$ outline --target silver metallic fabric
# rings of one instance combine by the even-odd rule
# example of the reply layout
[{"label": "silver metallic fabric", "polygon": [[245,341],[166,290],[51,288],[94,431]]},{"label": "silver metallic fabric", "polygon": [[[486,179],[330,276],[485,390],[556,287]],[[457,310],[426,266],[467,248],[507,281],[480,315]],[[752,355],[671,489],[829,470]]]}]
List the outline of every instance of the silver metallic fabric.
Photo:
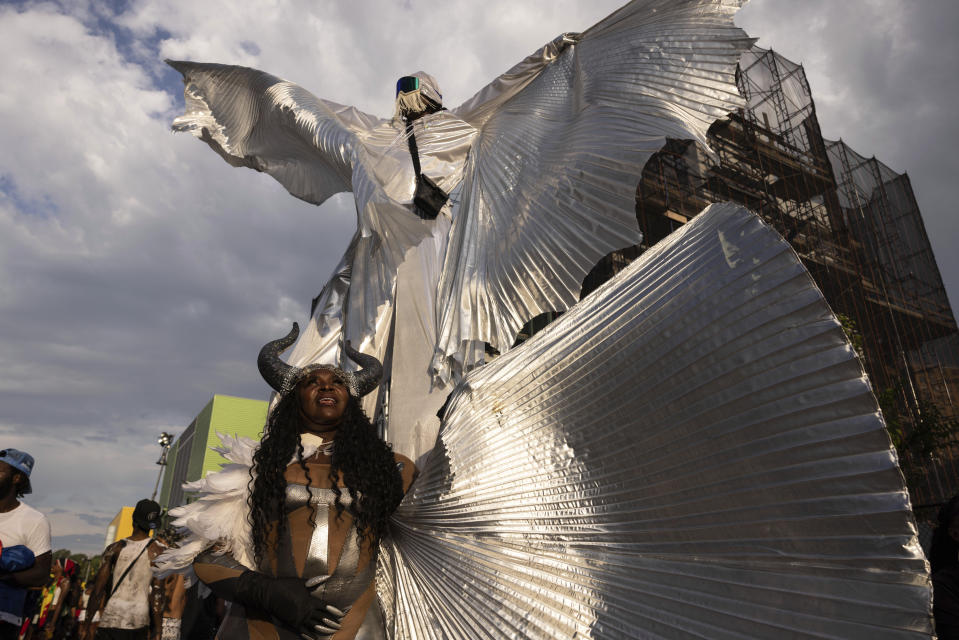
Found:
[{"label": "silver metallic fabric", "polygon": [[316,523],[312,534],[302,577],[306,580],[329,574],[328,549],[329,530],[328,511],[329,503],[336,498],[331,490],[289,483],[286,488],[286,497],[285,508],[287,512],[310,505],[313,510]]},{"label": "silver metallic fabric", "polygon": [[[480,129],[465,174],[460,215],[454,217],[439,290],[437,352],[431,367],[439,378],[471,368],[470,352],[463,347],[463,340],[485,341],[501,352],[510,349],[522,324],[543,312],[565,310],[577,302],[585,275],[607,252],[640,242],[635,216],[636,190],[644,164],[670,138],[693,139],[705,144],[708,126],[743,103],[734,82],[735,65],[750,41],[731,21],[739,2],[661,1],[632,2],[582,34],[564,34],[496,81],[453,112]],[[542,70],[531,76],[526,69],[542,64]]]},{"label": "silver metallic fabric", "polygon": [[[311,538],[302,578],[308,580],[330,575],[326,580],[312,591],[313,596],[338,608],[350,607],[368,587],[373,575],[374,567],[370,565],[358,571],[360,555],[359,541],[354,528],[348,533],[333,573],[329,574],[329,513],[335,513],[336,494],[330,489],[291,484],[286,487],[286,500],[285,507],[288,512],[312,503],[316,523]],[[347,509],[353,499],[345,490],[340,497],[340,503]]]},{"label": "silver metallic fabric", "polygon": [[[413,124],[423,172],[438,182],[454,201],[433,221],[419,219],[412,208],[415,179],[403,120],[378,118],[316,97],[299,86],[260,71],[241,67],[172,61],[185,78],[186,112],[175,120],[174,129],[199,136],[233,166],[245,166],[270,174],[297,197],[318,204],[339,191],[353,191],[358,215],[357,231],[321,295],[312,319],[288,357],[291,365],[338,361],[343,339],[390,366],[389,438],[399,450],[415,459],[432,447],[438,426],[433,415],[462,374],[483,362],[485,342],[505,353],[524,323],[541,312],[564,310],[577,301],[583,278],[604,254],[640,241],[633,203],[643,164],[670,137],[704,141],[707,128],[717,118],[742,105],[734,80],[736,63],[751,41],[732,22],[739,0],[634,0],[584,33],[561,35],[499,77],[458,108],[422,117]],[[393,334],[393,353],[386,352]]]},{"label": "silver metallic fabric", "polygon": [[904,482],[869,383],[835,316],[790,246],[755,215],[733,204],[718,204],[706,210],[529,341],[469,374],[451,396],[436,449],[393,519],[393,534],[381,553],[378,587],[392,638],[832,638],[927,638],[931,636],[929,580]]}]

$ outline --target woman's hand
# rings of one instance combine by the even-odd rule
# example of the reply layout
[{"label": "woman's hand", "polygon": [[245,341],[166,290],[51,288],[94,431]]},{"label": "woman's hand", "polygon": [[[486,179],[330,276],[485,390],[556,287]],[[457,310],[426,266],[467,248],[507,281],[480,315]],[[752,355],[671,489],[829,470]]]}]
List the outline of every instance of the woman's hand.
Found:
[{"label": "woman's hand", "polygon": [[239,577],[236,590],[236,600],[245,606],[265,611],[290,628],[296,631],[306,640],[322,640],[331,636],[340,628],[342,617],[347,613],[313,596],[311,592],[329,577],[313,578],[308,582],[296,577],[274,578],[258,572],[248,570]]}]

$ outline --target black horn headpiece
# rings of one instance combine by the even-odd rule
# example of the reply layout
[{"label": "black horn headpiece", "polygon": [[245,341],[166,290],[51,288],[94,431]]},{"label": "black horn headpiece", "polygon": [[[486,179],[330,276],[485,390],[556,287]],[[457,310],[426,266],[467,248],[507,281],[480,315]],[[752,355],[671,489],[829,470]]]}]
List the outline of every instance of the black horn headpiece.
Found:
[{"label": "black horn headpiece", "polygon": [[374,357],[354,350],[348,342],[344,344],[345,354],[362,368],[356,372],[347,372],[335,366],[323,364],[311,365],[302,368],[289,365],[281,360],[279,356],[296,341],[299,333],[298,324],[294,323],[291,331],[287,336],[270,342],[263,346],[258,357],[258,368],[265,381],[282,396],[292,391],[304,374],[317,369],[328,369],[336,372],[345,379],[352,395],[357,398],[364,396],[378,387],[382,374],[382,364]]}]

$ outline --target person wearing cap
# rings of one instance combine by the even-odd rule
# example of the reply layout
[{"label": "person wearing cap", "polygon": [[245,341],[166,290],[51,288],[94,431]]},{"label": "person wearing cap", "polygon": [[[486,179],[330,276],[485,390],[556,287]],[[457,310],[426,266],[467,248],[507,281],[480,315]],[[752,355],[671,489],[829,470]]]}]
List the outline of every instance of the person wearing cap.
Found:
[{"label": "person wearing cap", "polygon": [[[103,557],[86,610],[84,628],[80,636],[86,640],[158,640],[161,634],[165,587],[163,580],[153,578],[152,562],[165,548],[150,535],[159,527],[161,508],[155,501],[145,499],[138,502],[133,513],[133,534],[108,546]],[[93,621],[99,613],[99,624]]]},{"label": "person wearing cap", "polygon": [[31,455],[20,450],[8,448],[0,451],[0,543],[2,547],[0,554],[0,640],[16,639],[21,623],[28,588],[44,586],[49,578],[52,556],[50,537],[50,525],[45,516],[19,499],[32,492],[30,478],[35,462]]}]

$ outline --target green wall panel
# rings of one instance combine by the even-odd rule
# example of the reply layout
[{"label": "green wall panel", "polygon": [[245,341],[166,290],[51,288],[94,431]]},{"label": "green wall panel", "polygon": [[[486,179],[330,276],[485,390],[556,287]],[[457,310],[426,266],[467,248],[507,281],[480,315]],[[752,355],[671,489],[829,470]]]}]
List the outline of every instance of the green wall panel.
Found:
[{"label": "green wall panel", "polygon": [[213,407],[211,419],[205,440],[206,448],[202,461],[201,477],[212,471],[217,471],[227,460],[210,448],[220,445],[218,433],[242,436],[258,440],[265,423],[268,406],[268,402],[224,395],[215,395],[212,403]]},{"label": "green wall panel", "polygon": [[207,435],[210,430],[210,425],[214,407],[217,396],[215,394],[208,404],[200,411],[195,420],[196,425],[191,448],[189,462],[189,467],[187,472],[186,481],[193,481],[202,477],[204,465],[204,457],[207,453],[208,439]]},{"label": "green wall panel", "polygon": [[190,500],[190,496],[174,490],[173,482],[191,482],[199,479],[208,473],[219,469],[226,459],[211,449],[221,444],[217,433],[243,436],[258,440],[264,425],[269,404],[265,401],[216,394],[195,418],[192,439],[188,438],[187,446],[181,447],[181,439],[189,429],[185,428],[171,447],[162,483],[161,504],[173,507]]}]

